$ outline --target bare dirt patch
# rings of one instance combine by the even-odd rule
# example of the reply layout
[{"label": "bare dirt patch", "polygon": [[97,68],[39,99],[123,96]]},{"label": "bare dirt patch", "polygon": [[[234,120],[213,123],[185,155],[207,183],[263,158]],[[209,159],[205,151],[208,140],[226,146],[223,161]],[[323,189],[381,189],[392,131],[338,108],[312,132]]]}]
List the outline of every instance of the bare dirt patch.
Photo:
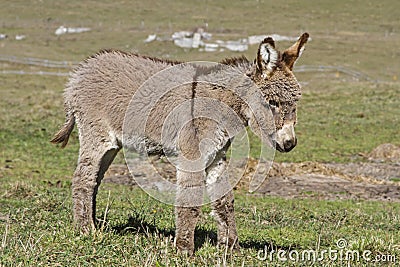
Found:
[{"label": "bare dirt patch", "polygon": [[[378,147],[366,156],[369,162],[349,163],[345,164],[309,162],[297,163],[274,163],[267,178],[260,187],[256,190],[255,194],[277,196],[288,198],[344,199],[384,200],[389,201],[400,201],[400,155],[400,147],[389,144],[385,144]],[[175,171],[172,165],[158,161],[154,161],[155,168],[147,168],[138,160],[131,163],[132,176],[125,165],[112,165],[106,174],[105,181],[119,184],[136,185],[135,178],[139,177],[149,183],[154,183],[157,179],[156,169],[164,177],[173,180],[175,175]],[[247,190],[257,161],[250,159],[247,164],[244,176],[234,189],[238,190]],[[236,168],[235,172],[244,171]]]},{"label": "bare dirt patch", "polygon": [[306,197],[311,197],[321,199],[356,199],[377,200],[400,201],[400,183],[392,181],[400,174],[400,165],[396,164],[376,163],[325,164],[310,162],[297,164],[277,164],[277,168],[281,167],[285,175],[269,177],[266,181],[257,191],[257,193],[291,198]]}]

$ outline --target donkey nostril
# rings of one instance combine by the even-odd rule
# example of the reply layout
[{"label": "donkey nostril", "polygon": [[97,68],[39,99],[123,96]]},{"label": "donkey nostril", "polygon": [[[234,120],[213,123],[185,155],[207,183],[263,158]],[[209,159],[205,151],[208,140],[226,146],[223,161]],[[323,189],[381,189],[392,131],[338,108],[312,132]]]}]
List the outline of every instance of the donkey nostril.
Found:
[{"label": "donkey nostril", "polygon": [[284,142],[284,146],[285,150],[286,150],[292,146],[293,144],[291,140],[287,140]]},{"label": "donkey nostril", "polygon": [[288,152],[291,150],[295,147],[297,143],[297,139],[296,138],[294,139],[286,140],[284,143],[284,149],[287,153]]}]

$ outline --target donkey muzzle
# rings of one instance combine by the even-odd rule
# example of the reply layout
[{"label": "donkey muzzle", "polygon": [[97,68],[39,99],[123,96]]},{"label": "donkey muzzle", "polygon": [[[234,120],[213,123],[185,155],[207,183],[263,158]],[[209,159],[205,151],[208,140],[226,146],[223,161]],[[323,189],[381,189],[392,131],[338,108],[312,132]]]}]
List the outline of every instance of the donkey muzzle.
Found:
[{"label": "donkey muzzle", "polygon": [[284,125],[281,129],[277,131],[276,136],[276,149],[280,152],[288,152],[292,150],[297,144],[297,139],[295,135],[294,129],[294,125],[292,124],[288,124],[290,125]]}]

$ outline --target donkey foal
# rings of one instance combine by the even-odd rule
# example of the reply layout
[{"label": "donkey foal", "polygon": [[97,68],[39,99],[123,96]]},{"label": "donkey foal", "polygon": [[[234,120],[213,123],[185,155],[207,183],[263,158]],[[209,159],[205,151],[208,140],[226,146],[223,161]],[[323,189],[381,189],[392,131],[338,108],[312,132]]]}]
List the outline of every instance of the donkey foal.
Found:
[{"label": "donkey foal", "polygon": [[[130,101],[135,93],[144,82],[156,73],[181,63],[112,50],[100,52],[82,62],[72,73],[64,93],[66,120],[65,124],[54,136],[51,143],[61,143],[61,147],[65,147],[76,122],[79,133],[80,146],[78,163],[72,181],[73,214],[76,226],[85,233],[95,229],[96,194],[104,174],[120,149],[124,146],[123,129],[124,118]],[[234,68],[253,81],[257,88],[268,104],[264,107],[271,110],[275,122],[274,137],[276,149],[281,152],[287,152],[293,149],[297,143],[294,128],[296,121],[296,104],[301,95],[300,86],[292,71],[294,64],[301,54],[308,39],[308,34],[304,33],[295,44],[282,52],[276,51],[273,39],[268,37],[260,43],[255,60],[251,62],[244,57],[224,59],[221,64]],[[213,144],[208,151],[206,157],[209,161],[201,170],[190,172],[177,168],[177,184],[182,188],[195,188],[218,178],[220,185],[230,188],[228,178],[223,174],[227,164],[225,154],[230,145],[232,138],[223,134],[221,122],[211,122],[204,118],[194,118],[191,124],[185,125],[179,150],[186,158],[195,159],[200,157],[199,145],[201,140],[205,138],[212,140]],[[154,143],[165,119],[174,106],[197,97],[211,98],[223,102],[237,114],[243,125],[248,126],[258,135],[257,124],[246,102],[226,88],[219,88],[209,85],[193,84],[168,93],[161,107],[155,107],[148,123],[150,129],[148,134],[138,134],[127,141],[135,143],[144,150],[139,152],[163,155],[163,143]],[[176,200],[176,245],[178,249],[192,254],[194,250],[194,232],[200,212],[201,201],[193,200],[197,204],[189,206],[185,205],[188,196],[177,191]],[[234,215],[234,200],[232,189],[211,203],[218,226],[218,243],[239,248]],[[202,197],[200,192],[192,191],[191,200]]]}]

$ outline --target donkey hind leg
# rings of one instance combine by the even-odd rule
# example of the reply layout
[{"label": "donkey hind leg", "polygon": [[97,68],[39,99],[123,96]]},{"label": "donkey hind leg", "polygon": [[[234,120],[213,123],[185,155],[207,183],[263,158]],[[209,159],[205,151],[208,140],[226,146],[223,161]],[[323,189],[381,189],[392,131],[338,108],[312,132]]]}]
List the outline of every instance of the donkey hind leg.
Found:
[{"label": "donkey hind leg", "polygon": [[210,165],[207,170],[207,193],[211,200],[212,213],[217,223],[217,227],[218,245],[227,246],[235,250],[239,250],[239,246],[234,213],[234,197],[231,186],[228,179],[228,175],[224,172],[226,168],[226,158],[221,158]]},{"label": "donkey hind leg", "polygon": [[99,187],[104,174],[120,149],[115,147],[99,149],[99,146],[95,149],[85,147],[81,147],[79,157],[78,164],[72,180],[72,195],[74,207],[73,206],[74,221],[76,226],[81,232],[86,233],[95,230],[96,196]]},{"label": "donkey hind leg", "polygon": [[203,202],[204,180],[204,171],[196,172],[184,172],[177,169],[177,179],[178,189],[177,191],[175,208],[176,224],[175,245],[179,251],[192,255],[194,251],[194,234],[196,225],[201,211],[200,208]]}]

